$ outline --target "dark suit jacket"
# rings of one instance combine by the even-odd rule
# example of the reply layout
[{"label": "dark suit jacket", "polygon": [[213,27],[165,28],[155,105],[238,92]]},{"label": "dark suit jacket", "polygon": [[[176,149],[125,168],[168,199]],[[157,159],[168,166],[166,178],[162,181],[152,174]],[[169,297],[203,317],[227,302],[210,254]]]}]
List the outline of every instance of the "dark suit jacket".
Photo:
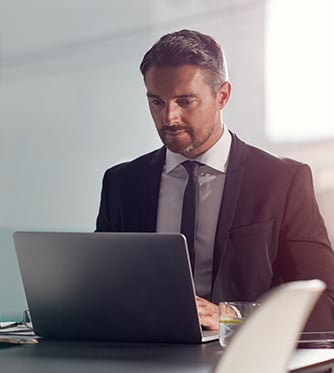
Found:
[{"label": "dark suit jacket", "polygon": [[[212,301],[217,303],[222,300],[255,300],[273,286],[289,281],[318,278],[327,283],[327,289],[316,306],[307,326],[307,330],[334,330],[334,257],[323,221],[315,199],[311,172],[308,166],[290,159],[283,159],[246,144],[233,134],[221,209],[216,232],[213,266]],[[97,220],[97,231],[155,232],[160,180],[166,152],[164,147],[126,163],[120,164],[106,171],[103,182],[100,210]]]}]

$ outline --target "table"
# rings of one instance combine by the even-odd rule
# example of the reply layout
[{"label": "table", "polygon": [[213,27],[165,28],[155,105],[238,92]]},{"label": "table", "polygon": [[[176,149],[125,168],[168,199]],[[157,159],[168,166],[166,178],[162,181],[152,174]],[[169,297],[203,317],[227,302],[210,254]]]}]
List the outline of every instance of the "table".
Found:
[{"label": "table", "polygon": [[[95,372],[102,373],[106,372],[129,373],[187,373],[212,373],[223,352],[218,342],[211,342],[203,345],[167,344],[118,344],[106,342],[91,342],[45,340],[40,340],[40,343],[33,345],[0,345],[0,368],[1,372],[19,373],[24,372],[45,373],[66,372],[77,373]],[[295,356],[293,373],[305,373],[322,372],[334,366],[334,350],[326,350],[329,355],[329,362],[318,364],[310,368],[298,368],[301,361],[305,360],[305,355]]]}]

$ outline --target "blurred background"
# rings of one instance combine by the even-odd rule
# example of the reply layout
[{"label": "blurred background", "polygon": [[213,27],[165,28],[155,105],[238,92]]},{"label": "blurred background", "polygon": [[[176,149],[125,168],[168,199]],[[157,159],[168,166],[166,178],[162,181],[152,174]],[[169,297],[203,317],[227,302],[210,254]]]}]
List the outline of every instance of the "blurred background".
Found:
[{"label": "blurred background", "polygon": [[334,6],[331,0],[65,0],[0,0],[0,320],[19,319],[26,304],[12,240],[14,230],[93,231],[99,204],[102,177],[105,169],[118,162],[131,159],[161,145],[148,111],[143,81],[138,67],[144,54],[162,34],[185,28],[195,29],[213,36],[222,45],[226,55],[233,89],[231,99],[224,113],[224,120],[229,128],[246,141],[270,151],[307,162],[312,167],[317,198],[333,244],[334,240],[334,119],[332,99],[334,82],[333,22]]}]

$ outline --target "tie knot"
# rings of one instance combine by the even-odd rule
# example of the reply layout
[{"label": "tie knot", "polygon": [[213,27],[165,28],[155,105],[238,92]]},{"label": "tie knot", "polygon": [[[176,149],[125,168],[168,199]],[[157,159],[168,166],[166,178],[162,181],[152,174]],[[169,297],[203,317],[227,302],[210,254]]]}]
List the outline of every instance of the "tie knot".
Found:
[{"label": "tie knot", "polygon": [[196,161],[191,161],[187,160],[187,161],[182,162],[182,166],[184,167],[188,174],[189,175],[193,175],[195,174],[195,170],[199,167],[199,163]]}]

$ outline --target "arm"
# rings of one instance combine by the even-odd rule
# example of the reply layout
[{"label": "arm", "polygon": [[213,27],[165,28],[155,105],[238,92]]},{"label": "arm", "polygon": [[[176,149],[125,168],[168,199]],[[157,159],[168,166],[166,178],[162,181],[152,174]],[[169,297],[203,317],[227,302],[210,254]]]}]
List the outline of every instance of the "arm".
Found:
[{"label": "arm", "polygon": [[110,190],[109,192],[108,173],[108,171],[106,171],[103,178],[102,186],[101,197],[98,216],[97,215],[96,228],[95,232],[104,232],[113,231],[111,224],[108,217],[108,203]]},{"label": "arm", "polygon": [[125,168],[127,163],[122,163],[111,168],[106,171],[103,177],[100,203],[99,210],[96,222],[96,232],[107,232],[122,231],[121,219],[122,201],[121,194],[122,188],[124,191],[124,177],[120,171]]},{"label": "arm", "polygon": [[326,229],[317,204],[314,192],[311,172],[308,166],[304,165],[299,167],[292,181],[286,202],[285,212],[280,235],[279,250],[279,254],[276,268],[283,282],[318,278],[326,282],[327,288],[317,304],[306,326],[306,330],[334,330],[334,255],[327,234]]}]

